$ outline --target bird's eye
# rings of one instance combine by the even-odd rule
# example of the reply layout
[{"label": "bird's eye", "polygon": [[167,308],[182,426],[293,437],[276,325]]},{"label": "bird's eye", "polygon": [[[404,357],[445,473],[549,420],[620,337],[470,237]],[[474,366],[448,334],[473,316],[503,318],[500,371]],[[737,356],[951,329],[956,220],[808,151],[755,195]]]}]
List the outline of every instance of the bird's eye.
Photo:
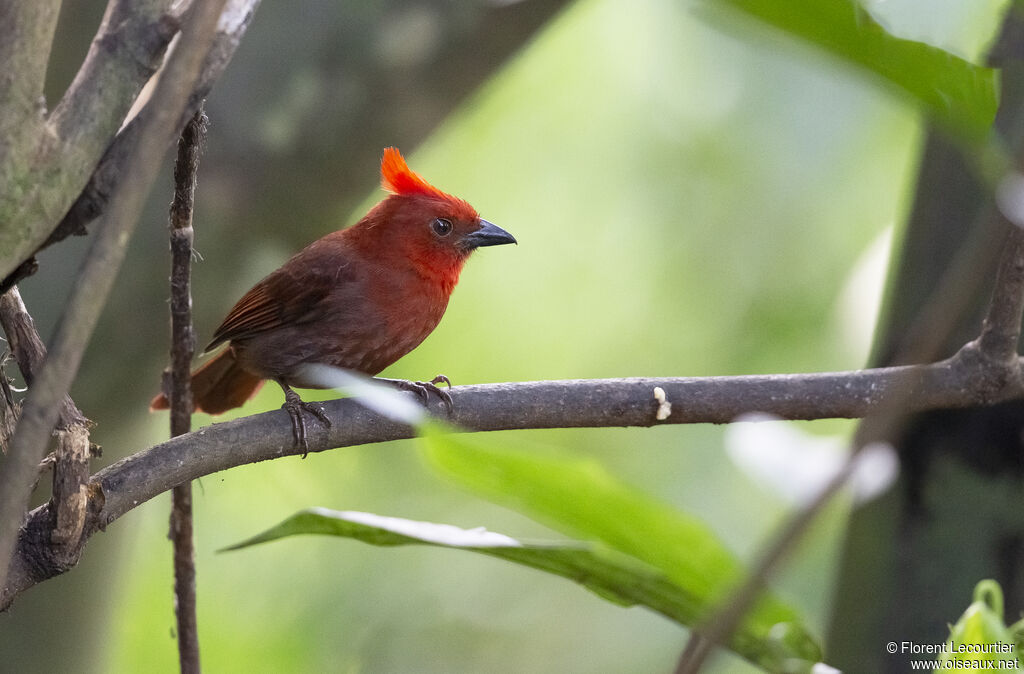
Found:
[{"label": "bird's eye", "polygon": [[444,237],[450,234],[453,229],[452,221],[442,218],[436,218],[431,224],[432,229],[439,237]]}]

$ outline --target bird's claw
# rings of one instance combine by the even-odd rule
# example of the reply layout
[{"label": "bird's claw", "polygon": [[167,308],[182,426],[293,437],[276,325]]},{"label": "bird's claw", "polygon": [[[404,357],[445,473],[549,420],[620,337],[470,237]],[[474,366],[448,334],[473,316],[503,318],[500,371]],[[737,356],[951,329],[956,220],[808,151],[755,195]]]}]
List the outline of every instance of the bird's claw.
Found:
[{"label": "bird's claw", "polygon": [[286,394],[286,402],[281,406],[289,415],[291,419],[295,446],[303,450],[302,459],[306,458],[308,454],[308,446],[304,413],[310,414],[328,428],[332,426],[331,422],[320,403],[302,401],[299,395],[289,390]]},{"label": "bird's claw", "polygon": [[425,406],[429,405],[431,393],[435,394],[441,401],[445,408],[447,414],[451,415],[453,411],[453,400],[448,390],[441,389],[438,385],[442,383],[446,385],[449,390],[452,386],[449,378],[443,374],[439,374],[429,381],[417,381],[393,380],[393,383],[400,389],[412,392],[419,396],[422,402]]}]

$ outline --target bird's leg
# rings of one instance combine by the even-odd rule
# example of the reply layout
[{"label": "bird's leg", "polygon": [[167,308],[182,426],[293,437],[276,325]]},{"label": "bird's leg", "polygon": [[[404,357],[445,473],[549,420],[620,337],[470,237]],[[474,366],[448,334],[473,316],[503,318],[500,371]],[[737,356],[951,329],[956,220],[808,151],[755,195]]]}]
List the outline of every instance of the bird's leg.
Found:
[{"label": "bird's leg", "polygon": [[285,403],[281,406],[290,416],[292,423],[295,446],[303,449],[303,460],[308,454],[308,444],[306,438],[306,428],[303,413],[307,412],[319,420],[328,428],[332,425],[330,420],[319,403],[311,403],[303,401],[295,391],[281,380],[276,380],[283,390],[285,397]]},{"label": "bird's leg", "polygon": [[449,416],[453,410],[453,402],[450,393],[437,385],[442,383],[451,389],[451,381],[447,376],[440,374],[429,381],[414,381],[380,378],[376,380],[392,385],[401,390],[413,392],[420,397],[424,405],[428,405],[430,401],[430,393],[435,394],[443,403]]}]

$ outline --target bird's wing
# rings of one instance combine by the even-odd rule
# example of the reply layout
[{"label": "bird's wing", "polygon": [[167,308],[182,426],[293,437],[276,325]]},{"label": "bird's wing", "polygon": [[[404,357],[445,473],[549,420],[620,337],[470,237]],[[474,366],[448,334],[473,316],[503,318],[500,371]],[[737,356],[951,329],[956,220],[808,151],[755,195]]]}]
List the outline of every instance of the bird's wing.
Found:
[{"label": "bird's wing", "polygon": [[214,333],[212,340],[204,351],[209,351],[221,343],[235,339],[241,339],[286,325],[292,325],[315,319],[324,312],[323,301],[329,293],[341,286],[355,281],[355,275],[347,263],[349,258],[341,251],[314,244],[298,254],[283,266],[259,282],[238,301]]}]

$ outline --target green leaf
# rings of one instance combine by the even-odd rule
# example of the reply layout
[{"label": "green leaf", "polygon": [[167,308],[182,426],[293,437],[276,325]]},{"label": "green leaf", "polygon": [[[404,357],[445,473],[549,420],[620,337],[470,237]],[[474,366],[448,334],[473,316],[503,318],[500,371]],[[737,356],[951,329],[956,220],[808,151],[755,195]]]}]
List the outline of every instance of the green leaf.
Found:
[{"label": "green leaf", "polygon": [[1003,594],[997,582],[990,579],[979,581],[974,590],[974,600],[950,631],[950,635],[938,660],[939,666],[936,671],[955,669],[959,671],[987,671],[996,669],[1004,671],[1021,672],[1015,634],[1016,627],[1007,627],[1004,622],[1003,611]]},{"label": "green leaf", "polygon": [[608,600],[624,606],[643,605],[679,623],[694,617],[698,605],[695,599],[658,572],[631,559],[594,545],[575,542],[523,542],[504,535],[480,529],[466,530],[450,525],[382,516],[368,513],[313,508],[299,512],[258,535],[225,549],[235,550],[295,535],[308,534],[330,535],[354,539],[378,546],[424,545],[465,550],[506,560],[568,578]]},{"label": "green leaf", "polygon": [[[485,443],[474,437],[441,434],[431,429],[423,437],[430,458],[443,472],[484,496],[542,521],[569,534],[597,540],[656,569],[687,595],[690,610],[679,618],[688,626],[698,625],[744,577],[744,567],[707,526],[695,518],[617,482],[602,466],[591,460],[556,458],[526,452],[522,442],[513,450],[498,448],[493,438]],[[822,651],[803,625],[799,614],[767,591],[749,612],[728,644],[730,648],[753,662],[774,671],[793,667],[793,660],[818,662]]]},{"label": "green leaf", "polygon": [[918,42],[894,37],[883,28],[854,0],[716,0],[702,5],[706,9],[726,5],[756,19],[816,45],[833,55],[871,71],[898,87],[925,108],[926,112],[947,128],[971,143],[980,144],[987,138],[998,104],[997,74],[995,70],[978,66],[938,48]]}]

